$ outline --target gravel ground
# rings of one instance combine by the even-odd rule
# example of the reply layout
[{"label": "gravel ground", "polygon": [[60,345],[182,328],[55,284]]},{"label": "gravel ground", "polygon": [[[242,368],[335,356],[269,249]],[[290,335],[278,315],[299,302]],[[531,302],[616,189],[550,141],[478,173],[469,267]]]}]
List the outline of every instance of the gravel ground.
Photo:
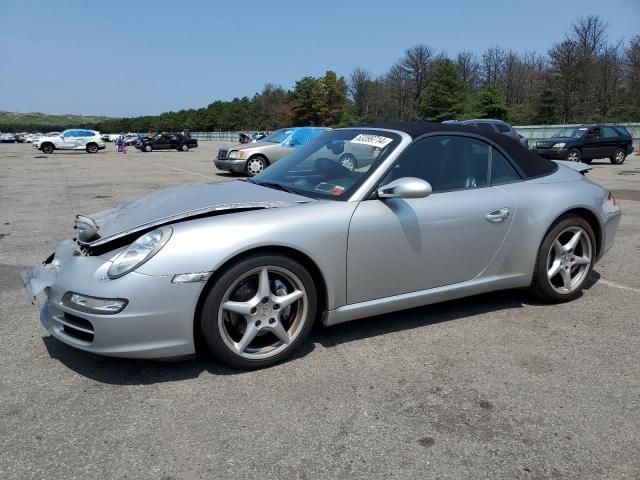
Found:
[{"label": "gravel ground", "polygon": [[70,237],[73,215],[102,209],[162,187],[188,182],[229,179],[214,169],[212,160],[220,143],[203,142],[196,151],[115,154],[112,147],[95,155],[73,152],[44,155],[27,145],[0,145],[0,479],[57,478],[139,478],[160,479],[235,478],[523,478],[640,479],[640,353],[640,158],[632,155],[622,167],[596,161],[589,177],[613,190],[625,210],[615,246],[596,268],[589,290],[575,302],[555,306],[539,305],[521,291],[499,292],[315,330],[301,353],[285,364],[257,372],[235,372],[209,359],[170,363],[103,358],[75,350],[46,335],[39,324],[37,310],[27,302],[17,272],[46,258],[60,240]]}]

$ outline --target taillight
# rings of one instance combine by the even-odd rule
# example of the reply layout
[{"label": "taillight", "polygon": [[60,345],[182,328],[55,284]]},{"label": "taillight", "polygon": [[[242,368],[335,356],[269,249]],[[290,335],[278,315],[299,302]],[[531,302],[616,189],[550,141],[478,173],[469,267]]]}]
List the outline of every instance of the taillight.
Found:
[{"label": "taillight", "polygon": [[612,192],[610,191],[609,190],[607,201],[613,205],[614,206],[618,205],[617,204],[616,200]]}]

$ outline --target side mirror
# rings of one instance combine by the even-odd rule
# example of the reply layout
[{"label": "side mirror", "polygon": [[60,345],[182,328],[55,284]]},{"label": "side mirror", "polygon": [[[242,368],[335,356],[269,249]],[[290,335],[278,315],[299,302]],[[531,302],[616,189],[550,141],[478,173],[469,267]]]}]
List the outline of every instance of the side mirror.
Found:
[{"label": "side mirror", "polygon": [[432,187],[427,181],[413,177],[404,177],[395,180],[384,186],[379,188],[377,192],[379,198],[424,198],[429,196],[432,192]]}]

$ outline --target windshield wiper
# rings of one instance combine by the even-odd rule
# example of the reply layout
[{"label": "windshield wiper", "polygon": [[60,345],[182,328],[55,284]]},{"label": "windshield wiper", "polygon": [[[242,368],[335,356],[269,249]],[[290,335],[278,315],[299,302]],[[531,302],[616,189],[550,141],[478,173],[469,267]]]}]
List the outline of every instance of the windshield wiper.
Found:
[{"label": "windshield wiper", "polygon": [[266,187],[280,190],[284,191],[288,193],[299,194],[298,192],[293,189],[281,184],[274,182],[252,182],[258,185]]}]

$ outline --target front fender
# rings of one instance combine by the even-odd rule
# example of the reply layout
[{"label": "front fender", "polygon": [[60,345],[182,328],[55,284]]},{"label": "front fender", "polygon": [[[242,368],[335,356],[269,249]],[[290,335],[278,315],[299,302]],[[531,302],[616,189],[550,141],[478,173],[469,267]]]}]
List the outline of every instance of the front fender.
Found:
[{"label": "front fender", "polygon": [[327,286],[328,308],[332,309],[346,304],[346,254],[349,222],[357,204],[353,202],[319,201],[300,205],[232,213],[182,222],[173,225],[174,232],[169,242],[159,253],[137,270],[141,274],[174,276],[175,274],[214,271],[231,259],[254,249],[268,247],[285,247],[301,252],[314,262],[322,274]]}]

